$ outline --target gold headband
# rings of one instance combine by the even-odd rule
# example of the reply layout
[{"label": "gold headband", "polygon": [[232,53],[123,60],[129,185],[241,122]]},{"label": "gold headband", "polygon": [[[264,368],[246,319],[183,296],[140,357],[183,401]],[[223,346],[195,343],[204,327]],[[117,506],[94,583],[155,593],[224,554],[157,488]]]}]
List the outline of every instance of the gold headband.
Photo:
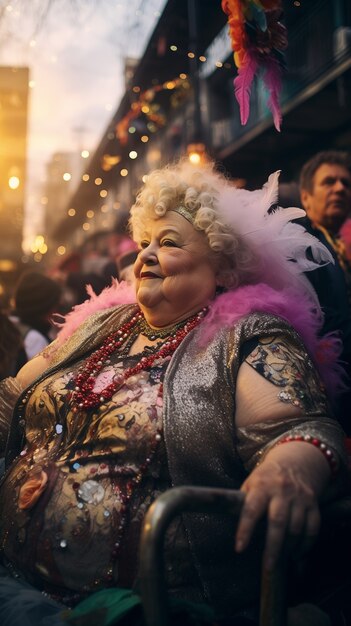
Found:
[{"label": "gold headband", "polygon": [[188,210],[184,206],[180,206],[170,210],[176,212],[181,215],[188,221],[193,225],[194,223],[194,218]]}]

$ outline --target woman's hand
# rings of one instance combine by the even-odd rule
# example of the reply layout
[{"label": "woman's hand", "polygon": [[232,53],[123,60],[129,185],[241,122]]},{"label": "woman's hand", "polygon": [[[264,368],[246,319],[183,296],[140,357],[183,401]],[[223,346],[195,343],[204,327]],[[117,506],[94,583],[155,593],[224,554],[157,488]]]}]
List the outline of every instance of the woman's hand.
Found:
[{"label": "woman's hand", "polygon": [[267,514],[267,529],[264,554],[264,564],[267,569],[272,569],[277,561],[285,539],[289,538],[295,550],[305,551],[312,545],[318,534],[320,523],[320,516],[318,498],[330,481],[330,471],[328,463],[319,450],[305,442],[289,442],[272,448],[260,466],[255,468],[240,488],[246,495],[235,538],[235,548],[239,553],[247,547],[257,522]]}]

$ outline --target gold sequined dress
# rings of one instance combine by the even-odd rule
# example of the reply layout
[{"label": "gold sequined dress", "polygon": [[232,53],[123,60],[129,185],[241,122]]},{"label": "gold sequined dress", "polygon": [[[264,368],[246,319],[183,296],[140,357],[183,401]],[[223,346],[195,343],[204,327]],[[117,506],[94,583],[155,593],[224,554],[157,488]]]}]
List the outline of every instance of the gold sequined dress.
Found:
[{"label": "gold sequined dress", "polygon": [[[110,333],[131,318],[136,309],[132,304],[92,315],[80,328],[51,358],[51,370],[21,397],[16,409],[7,448],[8,470],[0,490],[1,522],[0,534],[6,562],[30,579],[64,598],[111,584],[130,586],[136,582],[139,529],[145,510],[156,495],[168,487],[190,484],[237,489],[262,454],[286,433],[307,433],[320,438],[341,458],[343,454],[343,434],[337,423],[330,417],[314,367],[299,337],[287,322],[268,314],[250,314],[231,328],[223,328],[205,346],[198,341],[202,327],[190,332],[168,362],[155,363],[150,373],[142,372],[123,387],[112,402],[99,408],[88,420],[72,414],[68,397],[74,372],[85,355],[90,354]],[[181,597],[197,601],[205,599],[221,613],[229,613],[254,604],[259,594],[258,570],[262,548],[259,536],[243,554],[235,555],[233,548],[233,521],[226,516],[196,515],[183,517],[169,535],[165,558],[168,587]],[[299,355],[308,402],[303,401],[304,413],[301,417],[253,425],[245,429],[237,429],[235,423],[235,389],[243,345],[254,339],[261,340],[273,336],[291,346]],[[100,373],[108,379],[117,369],[130,364],[130,358],[115,361]],[[101,378],[96,384],[105,385]]]},{"label": "gold sequined dress", "polygon": [[[30,395],[22,418],[26,424],[26,444],[7,475],[0,492],[0,506],[3,513],[1,540],[5,563],[17,576],[25,573],[26,579],[71,605],[87,593],[112,585],[132,588],[136,578],[138,546],[140,527],[145,512],[155,498],[170,485],[162,437],[162,382],[169,360],[163,359],[149,372],[143,371],[129,379],[111,402],[104,404],[87,419],[85,414],[74,415],[68,398],[72,387],[72,379],[80,365],[80,361],[46,378],[38,384]],[[140,356],[116,358],[101,374],[96,382],[96,391],[104,387],[125,368],[134,365]],[[168,575],[174,584],[194,584],[194,574],[184,561],[180,571],[171,569]],[[170,538],[181,546],[183,542],[181,525],[177,523]]]}]

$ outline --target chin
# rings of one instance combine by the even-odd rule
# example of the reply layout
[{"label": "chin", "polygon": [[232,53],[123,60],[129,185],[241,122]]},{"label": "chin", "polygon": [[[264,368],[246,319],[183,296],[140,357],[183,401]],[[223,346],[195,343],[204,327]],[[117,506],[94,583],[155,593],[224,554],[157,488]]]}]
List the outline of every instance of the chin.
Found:
[{"label": "chin", "polygon": [[137,303],[142,307],[149,308],[153,308],[158,305],[159,301],[160,303],[160,298],[154,293],[150,292],[150,290],[140,287],[137,291]]}]

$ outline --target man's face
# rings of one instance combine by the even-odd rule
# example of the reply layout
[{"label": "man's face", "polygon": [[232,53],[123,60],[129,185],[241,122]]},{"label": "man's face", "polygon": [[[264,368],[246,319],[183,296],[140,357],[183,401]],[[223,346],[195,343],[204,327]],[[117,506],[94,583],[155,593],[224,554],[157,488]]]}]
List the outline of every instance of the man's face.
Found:
[{"label": "man's face", "polygon": [[301,190],[301,200],[304,208],[313,224],[320,225],[333,232],[337,232],[351,212],[351,173],[342,165],[324,163],[316,171],[313,180],[313,187],[311,192],[304,189]]}]

